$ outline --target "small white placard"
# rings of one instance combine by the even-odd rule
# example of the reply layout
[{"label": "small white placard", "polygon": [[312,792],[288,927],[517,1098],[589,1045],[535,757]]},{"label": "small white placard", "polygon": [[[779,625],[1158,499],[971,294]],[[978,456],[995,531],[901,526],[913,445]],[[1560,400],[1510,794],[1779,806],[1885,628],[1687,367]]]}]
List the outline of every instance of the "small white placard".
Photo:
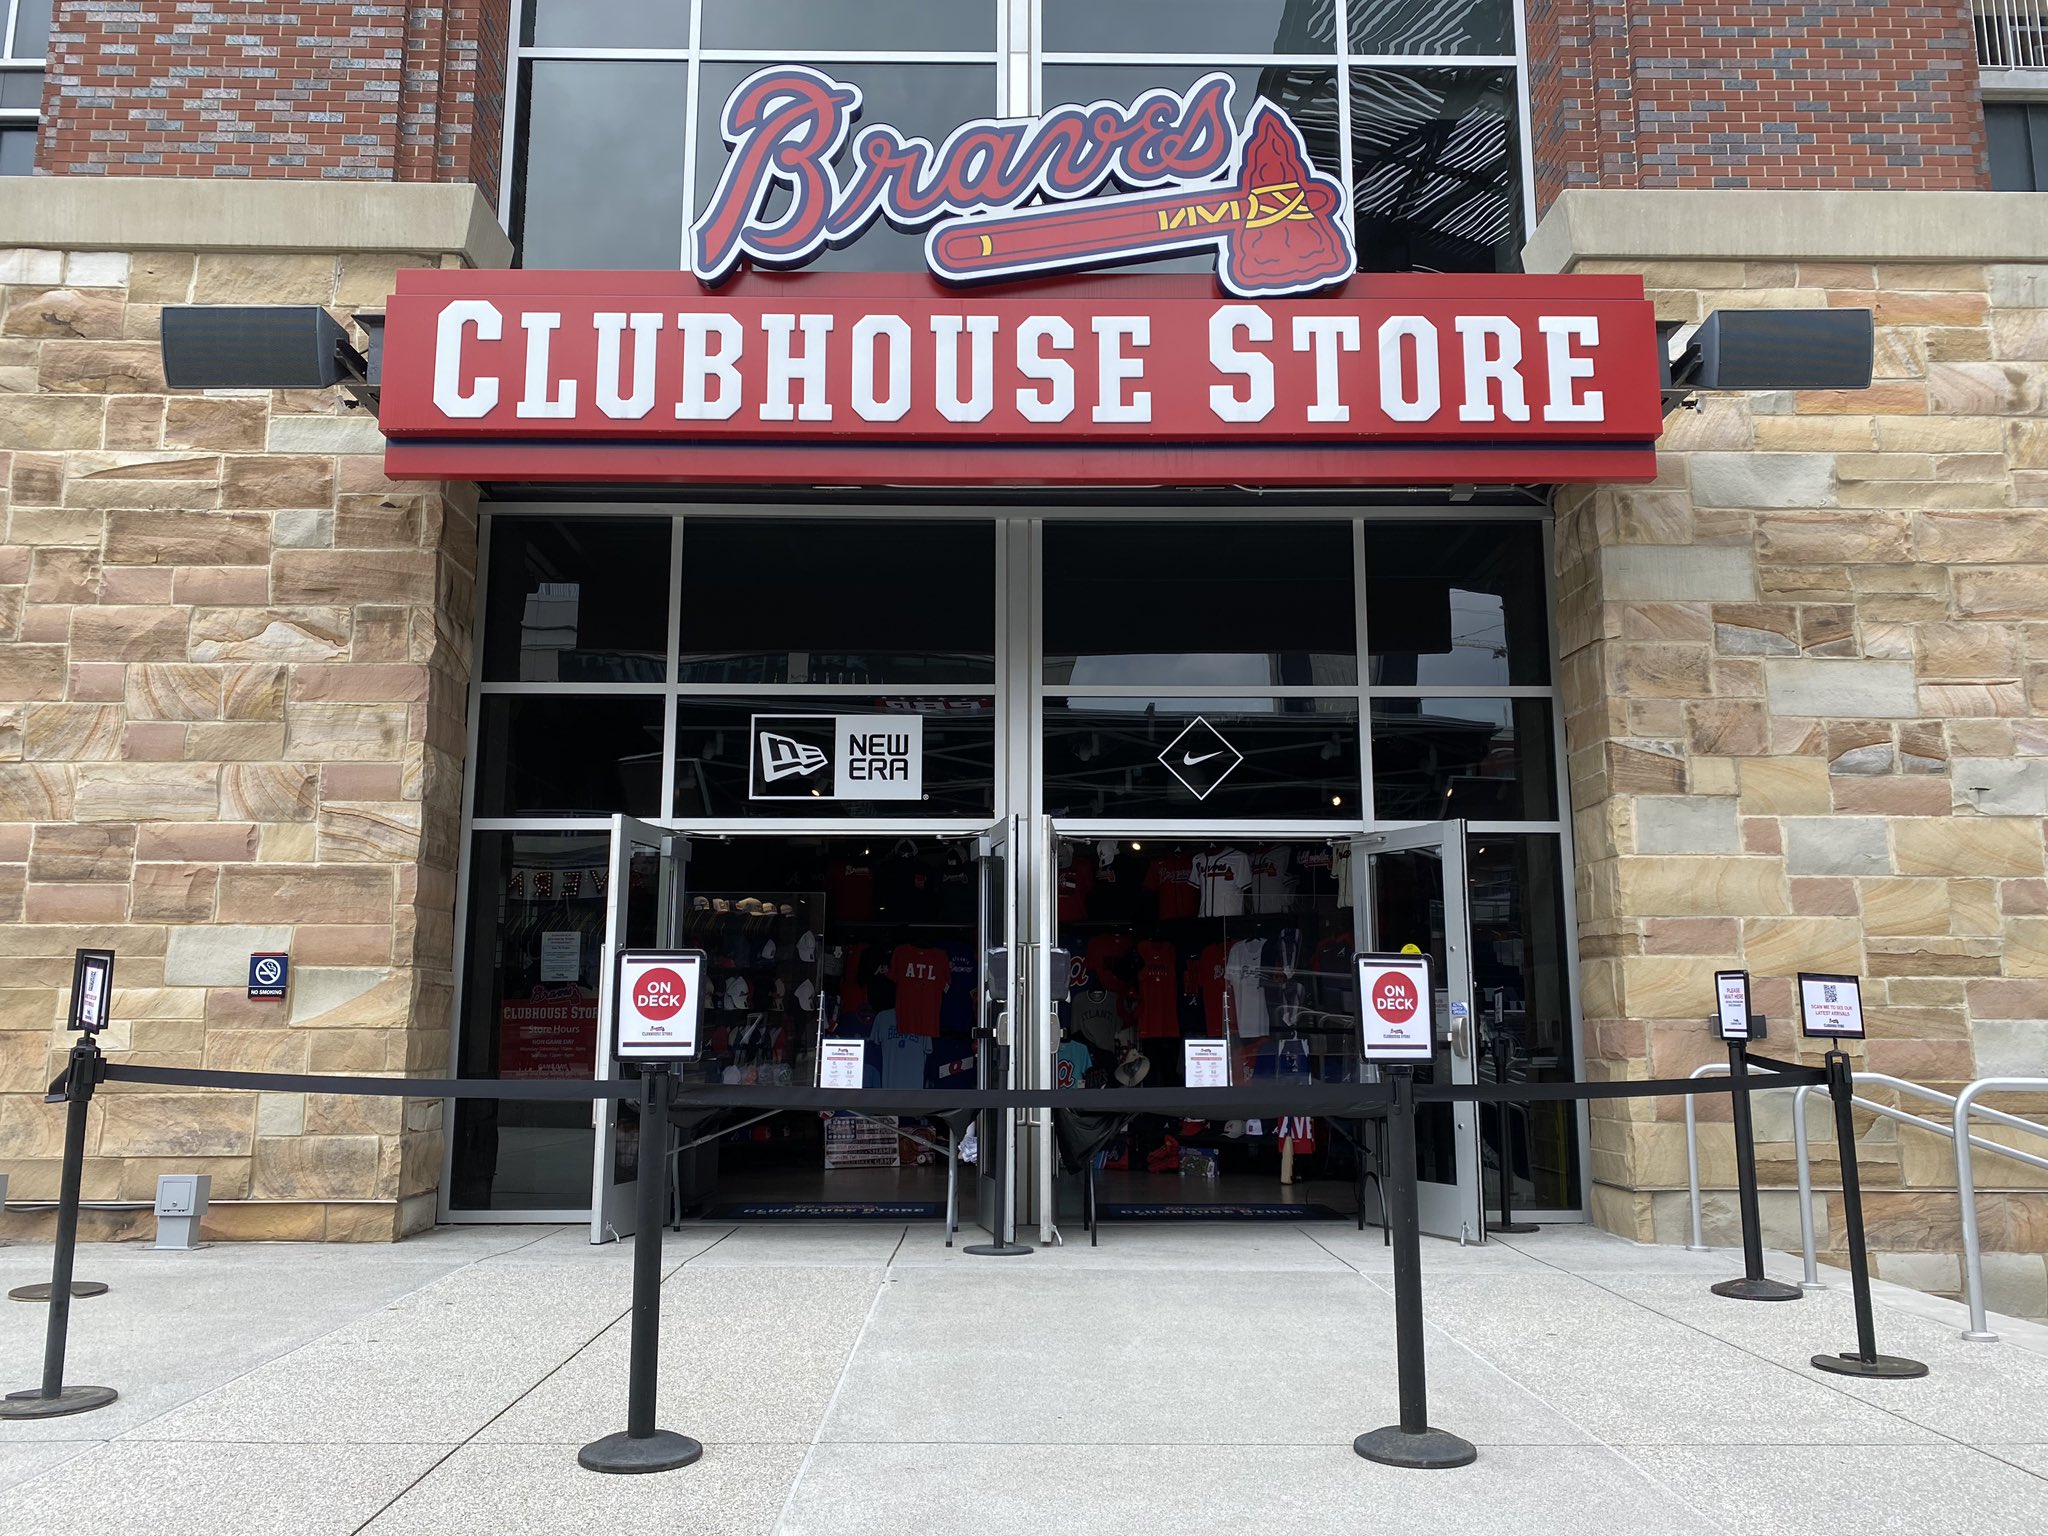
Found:
[{"label": "small white placard", "polygon": [[540,946],[540,968],[542,982],[576,981],[580,975],[581,933],[577,929],[542,932]]},{"label": "small white placard", "polygon": [[1190,1088],[1227,1088],[1229,1084],[1229,1053],[1227,1040],[1204,1040],[1184,1039],[1184,1071],[1185,1085]]},{"label": "small white placard", "polygon": [[660,950],[621,950],[613,1005],[617,1056],[630,1060],[688,1059],[696,1054],[706,956],[700,951]]},{"label": "small white placard", "polygon": [[1749,1040],[1750,1034],[1749,974],[1744,970],[1716,971],[1714,979],[1719,1036],[1724,1040]]},{"label": "small white placard", "polygon": [[1860,979],[1854,976],[1810,973],[1800,973],[1798,977],[1803,1031],[1807,1036],[1865,1039],[1865,1026],[1860,997]]},{"label": "small white placard", "polygon": [[860,1039],[842,1040],[827,1039],[821,1042],[819,1061],[819,1088],[860,1090],[864,1080],[865,1052],[868,1041]]},{"label": "small white placard", "polygon": [[1433,994],[1428,959],[1424,955],[1358,955],[1359,992],[1363,1033],[1363,1054],[1368,1061],[1430,1063],[1434,1058]]}]

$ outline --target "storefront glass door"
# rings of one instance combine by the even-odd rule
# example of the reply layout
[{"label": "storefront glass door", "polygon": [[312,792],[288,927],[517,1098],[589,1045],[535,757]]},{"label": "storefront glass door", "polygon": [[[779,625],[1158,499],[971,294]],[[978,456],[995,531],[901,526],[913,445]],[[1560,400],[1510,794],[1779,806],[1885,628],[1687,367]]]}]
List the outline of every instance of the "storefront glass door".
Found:
[{"label": "storefront glass door", "polygon": [[[979,842],[981,979],[976,1016],[977,1086],[1004,1089],[1016,1083],[1019,1054],[1029,1049],[1017,1026],[1025,1016],[1018,1002],[1025,991],[1024,973],[1029,969],[1029,952],[1022,942],[1016,882],[1018,838],[1018,818],[1007,818]],[[976,1162],[973,1166],[974,1219],[998,1241],[1014,1241],[1018,1186],[1016,1157],[997,1157],[1001,1118],[1015,1125],[1015,1111],[986,1111],[975,1117]]]},{"label": "storefront glass door", "polygon": [[[1351,867],[1362,918],[1360,945],[1367,952],[1395,954],[1411,947],[1430,957],[1435,987],[1436,1052],[1434,1062],[1415,1070],[1418,1083],[1473,1083],[1476,1079],[1465,823],[1446,821],[1410,829],[1362,835],[1351,844]],[[1479,1143],[1475,1105],[1436,1103],[1417,1107],[1417,1159],[1421,1225],[1425,1232],[1462,1241],[1484,1241]]]}]

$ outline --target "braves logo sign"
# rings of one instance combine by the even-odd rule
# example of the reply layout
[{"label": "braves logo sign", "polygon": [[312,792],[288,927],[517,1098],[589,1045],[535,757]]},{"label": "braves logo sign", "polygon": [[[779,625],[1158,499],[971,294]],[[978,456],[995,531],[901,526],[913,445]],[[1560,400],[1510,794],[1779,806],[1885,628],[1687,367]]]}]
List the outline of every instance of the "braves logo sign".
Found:
[{"label": "braves logo sign", "polygon": [[[860,129],[845,179],[835,165],[864,103],[861,89],[801,65],[764,68],[743,82],[726,103],[721,128],[732,153],[716,193],[691,230],[691,270],[705,283],[720,283],[746,258],[775,269],[801,266],[823,250],[850,242],[878,216],[905,230],[927,228],[926,259],[937,276],[962,282],[1058,272],[1202,249],[1217,251],[1219,280],[1229,292],[1248,299],[1312,293],[1351,276],[1357,261],[1340,183],[1312,167],[1302,135],[1288,116],[1269,102],[1257,102],[1241,130],[1232,126],[1233,77],[1209,74],[1185,93],[1152,90],[1127,107],[1114,102],[1061,106],[1033,120],[977,119],[961,125],[939,146],[881,123]],[[1091,196],[1112,181],[1133,191]],[[770,214],[778,188],[787,194],[787,207]]]}]

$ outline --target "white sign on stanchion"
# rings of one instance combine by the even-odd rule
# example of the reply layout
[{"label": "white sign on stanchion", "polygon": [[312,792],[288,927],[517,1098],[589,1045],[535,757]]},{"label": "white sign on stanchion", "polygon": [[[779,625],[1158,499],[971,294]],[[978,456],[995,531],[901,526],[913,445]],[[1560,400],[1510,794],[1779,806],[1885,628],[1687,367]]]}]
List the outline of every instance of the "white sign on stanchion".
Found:
[{"label": "white sign on stanchion", "polygon": [[1865,1027],[1860,995],[1860,979],[1850,975],[1798,973],[1803,1032],[1810,1037],[1865,1039]]},{"label": "white sign on stanchion", "polygon": [[866,1039],[837,1040],[827,1039],[821,1042],[819,1056],[819,1087],[825,1089],[860,1089],[864,1083]]},{"label": "white sign on stanchion", "polygon": [[1365,1060],[1386,1063],[1428,1063],[1434,1059],[1433,995],[1428,956],[1360,954],[1357,959]]},{"label": "white sign on stanchion", "polygon": [[1724,1040],[1749,1040],[1750,1034],[1749,973],[1745,970],[1716,971],[1714,978],[1719,1036]]},{"label": "white sign on stanchion", "polygon": [[1229,1046],[1227,1040],[1206,1040],[1184,1039],[1184,1082],[1188,1088],[1225,1088],[1229,1087]]},{"label": "white sign on stanchion", "polygon": [[616,1054],[620,1059],[649,1061],[693,1058],[696,1054],[706,956],[699,950],[621,950],[619,956],[613,1003]]}]

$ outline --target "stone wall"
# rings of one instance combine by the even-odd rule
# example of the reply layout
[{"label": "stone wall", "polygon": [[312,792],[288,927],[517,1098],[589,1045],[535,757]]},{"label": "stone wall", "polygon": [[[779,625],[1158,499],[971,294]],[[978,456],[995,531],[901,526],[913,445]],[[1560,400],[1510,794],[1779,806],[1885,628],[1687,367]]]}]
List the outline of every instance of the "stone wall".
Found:
[{"label": "stone wall", "polygon": [[[166,392],[156,337],[161,306],[191,302],[324,304],[338,314],[383,304],[398,266],[463,262],[474,192],[446,187],[400,211],[424,249],[308,248],[356,222],[364,192],[278,236],[282,250],[206,249],[196,220],[121,216],[149,192],[135,184],[69,184],[69,218],[104,221],[185,248],[115,249],[39,245],[25,218],[0,219],[0,903],[0,1155],[16,1204],[55,1196],[62,1116],[40,1096],[62,1063],[72,950],[94,944],[118,951],[109,1052],[115,1059],[211,1069],[442,1074],[448,1068],[454,897],[476,538],[473,488],[385,481],[376,422],[328,392]],[[211,1173],[214,1236],[389,1239],[432,1222],[442,1160],[441,1105],[314,1095],[110,1089],[91,1112],[85,1198],[147,1205],[161,1171]],[[257,950],[289,950],[296,968],[288,1001],[247,999],[247,956]],[[90,1212],[92,1235],[148,1235],[149,1211]],[[0,1233],[40,1232],[48,1213],[13,1212]]]},{"label": "stone wall", "polygon": [[[1863,975],[1871,1034],[1858,1066],[1948,1090],[1988,1074],[2048,1074],[2048,457],[2048,266],[1998,258],[2048,253],[2048,214],[1959,194],[1944,221],[1902,241],[1846,198],[1821,211],[1787,199],[1757,260],[1673,260],[1698,209],[1645,194],[1587,193],[1636,201],[1599,207],[1547,247],[1571,271],[1642,273],[1663,318],[1694,322],[1716,308],[1870,306],[1877,321],[1876,381],[1868,391],[1705,397],[1670,420],[1653,486],[1563,489],[1556,504],[1560,642],[1576,840],[1586,1051],[1596,1071],[1674,1077],[1722,1055],[1707,1026],[1714,968],[1746,965],[1772,1029],[1767,1051],[1818,1059],[1798,1038],[1792,976],[1802,969]],[[1858,1121],[1870,1236],[1883,1274],[1953,1291],[1960,1230],[1947,1142],[1870,1116]],[[1687,1240],[1682,1104],[1670,1099],[1593,1106],[1594,1213],[1603,1226],[1641,1239]],[[2013,1162],[1979,1155],[1983,1229],[1993,1306],[2048,1314],[2048,1180]],[[1720,1241],[1731,1240],[1732,1145],[1725,1102],[1702,1105],[1702,1168]],[[1789,1094],[1760,1099],[1763,1179],[1783,1192],[1792,1182]],[[1840,1248],[1832,1131],[1824,1111],[1813,1117],[1824,1249]],[[1766,1195],[1771,1241],[1796,1247],[1796,1194]],[[1721,214],[1724,246],[1773,210],[1730,203]]]}]

